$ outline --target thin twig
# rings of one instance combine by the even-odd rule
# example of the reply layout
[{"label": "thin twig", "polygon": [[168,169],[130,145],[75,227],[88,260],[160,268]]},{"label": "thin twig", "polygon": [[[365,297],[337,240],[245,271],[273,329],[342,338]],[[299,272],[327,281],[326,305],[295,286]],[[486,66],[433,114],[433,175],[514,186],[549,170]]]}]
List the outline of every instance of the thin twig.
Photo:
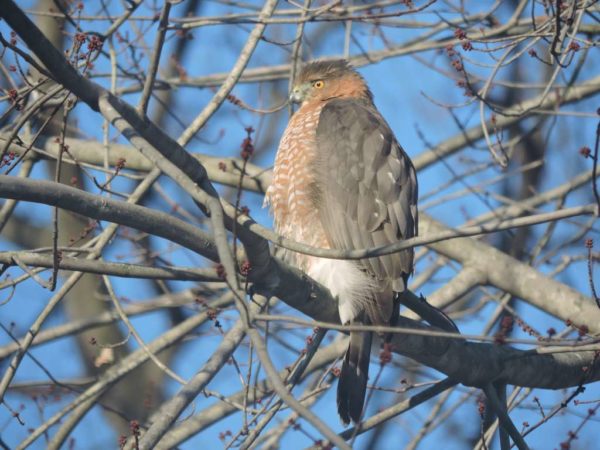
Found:
[{"label": "thin twig", "polygon": [[168,23],[169,14],[171,7],[171,1],[165,1],[160,16],[154,47],[149,65],[148,72],[145,78],[144,85],[141,98],[137,107],[137,111],[142,116],[146,116],[148,105],[152,91],[157,72]]}]

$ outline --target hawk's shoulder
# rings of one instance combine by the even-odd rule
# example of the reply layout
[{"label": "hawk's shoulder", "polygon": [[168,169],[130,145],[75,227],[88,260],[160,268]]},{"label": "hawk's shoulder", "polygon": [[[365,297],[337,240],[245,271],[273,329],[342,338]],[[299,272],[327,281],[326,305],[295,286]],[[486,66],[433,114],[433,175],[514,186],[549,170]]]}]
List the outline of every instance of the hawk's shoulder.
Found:
[{"label": "hawk's shoulder", "polygon": [[340,98],[330,100],[321,110],[318,128],[334,125],[344,125],[349,126],[358,119],[362,125],[367,125],[370,127],[384,129],[391,133],[389,126],[370,100],[359,98]]}]

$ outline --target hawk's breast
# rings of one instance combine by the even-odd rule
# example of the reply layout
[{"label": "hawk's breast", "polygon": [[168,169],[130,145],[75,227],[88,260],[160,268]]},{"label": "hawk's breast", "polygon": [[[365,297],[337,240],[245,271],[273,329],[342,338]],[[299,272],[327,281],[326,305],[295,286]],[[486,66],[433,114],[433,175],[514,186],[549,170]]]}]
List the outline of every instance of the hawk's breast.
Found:
[{"label": "hawk's breast", "polygon": [[[320,221],[312,190],[315,179],[313,164],[317,155],[316,140],[316,131],[323,104],[303,106],[293,115],[282,137],[277,153],[274,166],[272,183],[266,191],[265,203],[270,205],[273,216],[276,231],[287,238],[316,247],[328,248],[329,244]],[[296,253],[286,251],[285,259],[307,271],[310,258]]]}]

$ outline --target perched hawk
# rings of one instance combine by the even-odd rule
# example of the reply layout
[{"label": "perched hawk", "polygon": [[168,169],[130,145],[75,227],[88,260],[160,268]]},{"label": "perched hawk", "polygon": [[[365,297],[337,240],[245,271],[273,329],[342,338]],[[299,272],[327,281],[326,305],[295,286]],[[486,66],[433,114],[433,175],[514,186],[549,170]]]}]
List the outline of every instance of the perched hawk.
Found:
[{"label": "perched hawk", "polygon": [[[297,112],[292,116],[281,140],[274,165],[273,181],[266,194],[266,201],[271,207],[276,231],[286,237],[315,247],[339,249],[370,248],[414,237],[417,233],[417,179],[412,163],[395,138],[390,128],[373,103],[373,97],[363,78],[344,60],[312,62],[304,66],[292,91],[291,100],[301,105]],[[357,261],[326,259],[285,251],[284,258],[327,287],[338,302],[340,319],[343,324],[365,324],[388,325],[397,313],[397,298],[406,288],[406,282],[413,269],[413,249],[389,255]],[[338,412],[344,423],[360,422],[366,390],[372,337],[371,332],[351,332],[349,345],[341,370],[337,393]]]}]

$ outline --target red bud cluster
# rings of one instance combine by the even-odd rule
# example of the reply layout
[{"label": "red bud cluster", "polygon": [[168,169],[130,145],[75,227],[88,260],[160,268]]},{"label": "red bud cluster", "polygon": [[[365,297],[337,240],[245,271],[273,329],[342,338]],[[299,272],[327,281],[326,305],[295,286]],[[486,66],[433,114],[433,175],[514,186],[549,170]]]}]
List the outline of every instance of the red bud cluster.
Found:
[{"label": "red bud cluster", "polygon": [[460,40],[463,40],[467,38],[466,32],[463,30],[459,28],[456,28],[454,32],[455,37]]},{"label": "red bud cluster", "polygon": [[254,148],[251,135],[254,131],[253,127],[248,127],[244,129],[246,130],[247,136],[243,141],[241,145],[242,150],[241,152],[241,156],[244,160],[248,160],[252,155],[254,151]]}]

